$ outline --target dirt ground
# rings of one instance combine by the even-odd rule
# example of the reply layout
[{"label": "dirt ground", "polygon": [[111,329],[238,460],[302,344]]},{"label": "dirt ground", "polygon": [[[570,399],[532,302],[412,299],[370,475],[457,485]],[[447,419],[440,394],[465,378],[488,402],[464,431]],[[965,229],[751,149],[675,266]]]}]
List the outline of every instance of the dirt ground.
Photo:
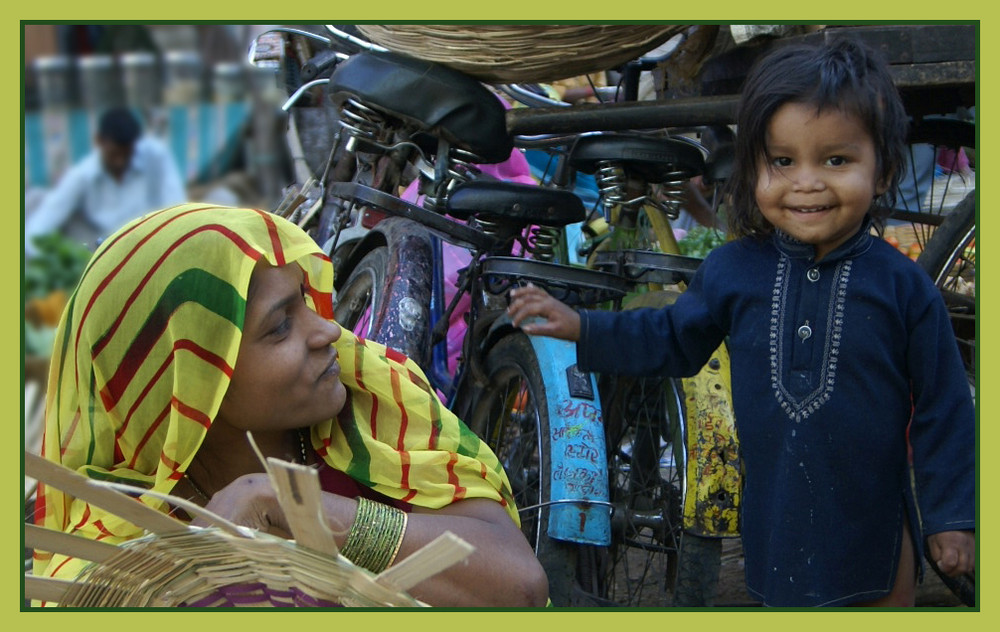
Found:
[{"label": "dirt ground", "polygon": [[[742,607],[759,605],[747,595],[744,585],[744,568],[742,550],[738,539],[728,539],[723,542],[722,559],[718,591],[715,603],[716,607]],[[958,599],[931,569],[925,568],[924,582],[917,589],[916,603],[917,607],[964,607]]]}]

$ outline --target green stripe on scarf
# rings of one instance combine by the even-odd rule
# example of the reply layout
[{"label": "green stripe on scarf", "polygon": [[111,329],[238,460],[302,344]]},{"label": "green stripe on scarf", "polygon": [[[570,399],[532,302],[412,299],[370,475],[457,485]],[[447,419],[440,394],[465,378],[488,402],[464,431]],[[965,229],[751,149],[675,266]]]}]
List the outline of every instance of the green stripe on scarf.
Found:
[{"label": "green stripe on scarf", "polygon": [[[350,419],[344,420],[347,409],[354,413],[349,399],[337,421],[344,434],[351,451],[351,459],[346,469],[346,473],[352,478],[370,487],[374,484],[371,480],[371,456],[358,429],[358,421],[352,414]],[[364,371],[364,348],[362,344],[356,344],[354,349],[355,363],[354,374],[359,375]]]}]

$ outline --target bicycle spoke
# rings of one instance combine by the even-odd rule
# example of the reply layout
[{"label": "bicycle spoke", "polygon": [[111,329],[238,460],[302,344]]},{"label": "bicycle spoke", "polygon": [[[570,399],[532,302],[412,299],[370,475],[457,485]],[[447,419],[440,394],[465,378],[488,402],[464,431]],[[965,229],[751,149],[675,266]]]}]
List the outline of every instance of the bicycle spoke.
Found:
[{"label": "bicycle spoke", "polygon": [[609,436],[611,496],[614,507],[612,522],[614,545],[609,549],[603,580],[607,598],[626,606],[669,606],[668,596],[673,591],[680,532],[680,470],[675,466],[673,444],[666,438],[672,435],[665,386],[671,382],[663,380],[636,380],[627,382],[616,397],[616,406],[612,413],[621,426]]}]

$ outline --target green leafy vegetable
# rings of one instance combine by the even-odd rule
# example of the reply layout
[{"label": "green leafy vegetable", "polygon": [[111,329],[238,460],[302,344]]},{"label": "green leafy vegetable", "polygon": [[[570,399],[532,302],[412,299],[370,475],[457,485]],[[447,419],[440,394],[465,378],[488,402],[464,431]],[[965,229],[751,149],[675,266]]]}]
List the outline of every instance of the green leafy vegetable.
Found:
[{"label": "green leafy vegetable", "polygon": [[698,226],[691,229],[678,243],[682,255],[704,259],[712,249],[725,243],[725,236],[723,232],[719,230],[702,226]]}]

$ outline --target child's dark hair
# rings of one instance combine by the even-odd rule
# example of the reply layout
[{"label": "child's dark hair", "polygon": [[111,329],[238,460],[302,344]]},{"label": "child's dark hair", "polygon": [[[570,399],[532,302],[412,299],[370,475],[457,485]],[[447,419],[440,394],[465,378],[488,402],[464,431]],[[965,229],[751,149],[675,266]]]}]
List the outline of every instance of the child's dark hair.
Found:
[{"label": "child's dark hair", "polygon": [[818,111],[837,109],[856,116],[863,124],[874,142],[879,181],[889,186],[887,193],[874,202],[870,214],[880,230],[894,203],[896,187],[904,171],[908,119],[885,62],[864,45],[848,39],[825,45],[787,45],[773,51],[755,65],[745,83],[738,110],[734,171],[728,186],[730,231],[737,237],[750,236],[763,237],[774,230],[757,208],[755,192],[761,164],[766,164],[766,137],[768,124],[777,110],[788,102],[814,105]]},{"label": "child's dark hair", "polygon": [[123,147],[127,147],[133,145],[141,134],[141,125],[138,119],[132,111],[125,107],[113,107],[104,112],[98,121],[97,136]]}]

